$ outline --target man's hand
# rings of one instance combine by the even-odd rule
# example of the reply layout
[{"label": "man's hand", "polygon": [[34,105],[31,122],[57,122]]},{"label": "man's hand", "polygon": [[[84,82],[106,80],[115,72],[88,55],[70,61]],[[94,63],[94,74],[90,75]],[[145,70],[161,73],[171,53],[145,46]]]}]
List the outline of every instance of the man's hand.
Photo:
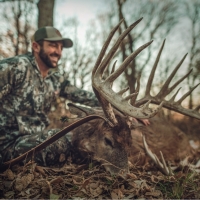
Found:
[{"label": "man's hand", "polygon": [[150,125],[150,123],[148,119],[137,119],[142,122],[145,126]]},{"label": "man's hand", "polygon": [[142,123],[146,126],[150,125],[150,123],[148,119],[137,119],[132,117],[130,118],[133,122],[134,121],[137,123],[141,122]]}]

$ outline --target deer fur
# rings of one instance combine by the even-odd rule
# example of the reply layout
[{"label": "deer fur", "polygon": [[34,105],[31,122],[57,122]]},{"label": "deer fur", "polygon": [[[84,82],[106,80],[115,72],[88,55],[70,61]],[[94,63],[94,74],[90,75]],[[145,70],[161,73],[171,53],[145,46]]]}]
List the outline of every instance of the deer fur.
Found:
[{"label": "deer fur", "polygon": [[[190,147],[188,138],[183,132],[162,117],[158,116],[149,119],[150,125],[146,126],[139,122],[131,121],[126,117],[116,115],[119,125],[118,127],[110,127],[105,121],[98,119],[93,120],[77,128],[73,131],[72,144],[79,153],[79,155],[83,159],[90,156],[94,159],[98,160],[104,165],[106,170],[114,174],[121,172],[129,173],[128,164],[128,160],[134,165],[142,166],[152,161],[147,155],[143,144],[142,135],[145,135],[149,148],[159,157],[161,150],[166,161],[174,162],[178,162],[188,156],[192,156],[192,148]],[[98,111],[98,114],[103,115],[103,113]]]}]

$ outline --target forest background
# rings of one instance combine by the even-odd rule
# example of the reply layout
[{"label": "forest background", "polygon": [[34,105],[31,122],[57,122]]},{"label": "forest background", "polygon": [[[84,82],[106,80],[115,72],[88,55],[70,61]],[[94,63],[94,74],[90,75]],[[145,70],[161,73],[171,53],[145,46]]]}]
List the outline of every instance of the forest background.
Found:
[{"label": "forest background", "polygon": [[[143,16],[142,22],[132,31],[121,45],[119,50],[110,64],[110,67],[116,59],[118,64],[134,51],[139,46],[153,39],[154,41],[152,45],[141,53],[128,67],[120,77],[114,84],[114,90],[118,91],[128,85],[132,94],[137,86],[137,78],[141,76],[141,86],[145,85],[157,53],[164,39],[166,39],[166,43],[156,76],[156,80],[152,89],[152,94],[156,94],[165,79],[186,53],[188,53],[181,69],[174,79],[174,82],[192,68],[193,70],[191,74],[183,84],[179,94],[181,95],[198,83],[200,78],[200,17],[200,1],[196,0],[119,0],[101,1],[73,1],[74,8],[69,6],[72,1],[68,0],[64,1],[58,0],[0,0],[0,15],[1,19],[0,24],[0,59],[2,59],[31,51],[31,43],[30,38],[38,27],[48,26],[54,26],[60,30],[63,35],[72,39],[74,44],[73,48],[64,50],[62,58],[59,64],[59,69],[65,79],[69,80],[77,87],[92,91],[91,84],[91,72],[101,48],[111,29],[122,19],[124,19],[121,27],[115,37],[113,42],[126,27]],[[61,115],[66,115],[67,101],[59,98],[52,108],[51,118],[57,126]],[[199,101],[200,92],[199,87],[183,102],[185,107],[194,108]],[[95,6],[96,10],[93,19],[80,18],[75,15],[69,17],[67,13],[75,13],[75,9],[82,13],[93,11]],[[187,126],[188,132],[192,132],[195,126]],[[141,87],[140,95],[142,95],[145,89]],[[193,119],[187,119],[189,124],[192,124]],[[172,112],[168,111],[167,115],[172,116]],[[108,66],[107,73],[111,70]],[[184,125],[183,129],[187,128]]]}]

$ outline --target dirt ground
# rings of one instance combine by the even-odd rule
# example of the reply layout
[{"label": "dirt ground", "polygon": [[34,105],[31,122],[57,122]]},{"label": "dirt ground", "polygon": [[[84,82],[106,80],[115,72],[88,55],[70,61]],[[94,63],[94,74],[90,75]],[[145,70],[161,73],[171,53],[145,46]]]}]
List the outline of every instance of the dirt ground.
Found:
[{"label": "dirt ground", "polygon": [[81,199],[141,199],[164,199],[162,198],[178,199],[182,198],[187,199],[200,199],[200,175],[198,170],[190,170],[188,166],[176,166],[174,169],[174,176],[166,176],[159,172],[155,166],[149,166],[137,167],[130,164],[130,172],[125,179],[121,176],[112,176],[104,170],[104,168],[99,164],[92,161],[90,163],[82,165],[74,165],[69,163],[60,168],[48,167],[43,167],[39,166],[35,163],[29,163],[24,166],[18,166],[16,165],[0,174],[0,197],[4,199]]},{"label": "dirt ground", "polygon": [[[72,164],[70,158],[65,166],[59,167],[46,167],[38,166],[35,162],[30,162],[23,166],[16,165],[8,169],[0,174],[0,198],[3,199],[140,199],[200,199],[200,162],[197,157],[197,159],[193,165],[186,160],[178,165],[171,164],[174,175],[170,176],[163,175],[154,164],[140,167],[129,164],[130,172],[126,178],[119,176],[113,176],[106,172],[101,164],[91,160],[88,164],[78,165]],[[183,131],[186,133],[193,143],[199,156],[200,150],[200,131],[199,120],[193,120],[186,118],[176,117],[170,120]],[[56,127],[62,128],[66,126],[68,120],[66,117],[71,115],[67,112],[58,111],[59,115],[53,112],[50,115],[51,120],[53,121],[52,128],[56,125]]]}]

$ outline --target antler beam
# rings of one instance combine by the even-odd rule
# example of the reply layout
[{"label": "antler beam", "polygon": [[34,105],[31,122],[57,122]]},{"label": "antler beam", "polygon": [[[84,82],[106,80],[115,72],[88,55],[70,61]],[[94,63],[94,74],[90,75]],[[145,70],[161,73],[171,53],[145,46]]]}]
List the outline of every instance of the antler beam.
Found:
[{"label": "antler beam", "polygon": [[97,97],[101,103],[105,114],[114,124],[118,124],[114,116],[113,111],[110,104],[111,104],[116,108],[125,114],[137,118],[148,118],[152,117],[159,111],[162,106],[162,102],[155,110],[150,110],[148,106],[150,102],[149,100],[144,106],[139,108],[132,106],[129,102],[132,97],[137,94],[132,94],[126,97],[122,97],[123,92],[116,93],[112,90],[112,86],[113,82],[126,68],[129,64],[138,54],[152,43],[151,41],[141,46],[124,60],[117,70],[115,71],[103,81],[102,77],[103,73],[107,66],[109,62],[112,58],[120,45],[122,41],[129,33],[142,19],[141,18],[127,28],[119,37],[115,43],[106,56],[105,55],[106,50],[114,34],[117,30],[122,22],[122,21],[115,27],[113,29],[109,35],[100,53],[92,73],[92,85],[95,93]]},{"label": "antler beam", "polygon": [[155,73],[161,54],[165,43],[165,39],[159,51],[150,75],[147,84],[145,94],[145,96],[141,99],[135,102],[134,103],[135,106],[139,106],[142,105],[150,100],[152,101],[150,102],[158,105],[162,100],[163,104],[163,107],[167,108],[188,116],[193,117],[197,119],[200,119],[200,115],[199,108],[200,110],[200,105],[199,105],[194,109],[187,109],[181,106],[181,104],[185,98],[189,96],[193,91],[196,88],[200,85],[200,83],[191,88],[188,92],[183,95],[179,100],[175,101],[175,98],[181,88],[179,88],[175,94],[170,100],[166,100],[165,97],[175,89],[177,85],[178,85],[189,76],[192,71],[192,69],[189,71],[181,78],[177,81],[170,87],[169,86],[173,78],[185,59],[187,55],[188,54],[185,55],[172,72],[168,78],[165,82],[160,90],[156,96],[152,96],[150,95],[150,91]]}]

